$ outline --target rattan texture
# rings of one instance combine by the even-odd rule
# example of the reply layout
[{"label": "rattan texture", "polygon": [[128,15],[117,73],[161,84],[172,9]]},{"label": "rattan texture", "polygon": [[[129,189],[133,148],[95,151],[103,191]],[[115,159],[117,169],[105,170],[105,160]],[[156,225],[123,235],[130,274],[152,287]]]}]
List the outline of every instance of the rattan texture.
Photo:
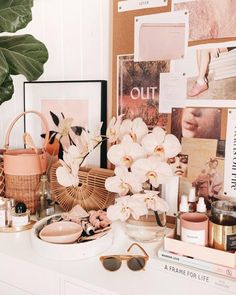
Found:
[{"label": "rattan texture", "polygon": [[21,201],[25,203],[31,214],[34,214],[36,211],[38,203],[38,201],[35,196],[35,190],[37,185],[40,181],[41,174],[21,176],[22,175],[9,175],[5,174],[5,180],[6,184],[5,193],[7,198],[14,198],[17,202]]},{"label": "rattan texture", "polygon": [[106,178],[114,175],[113,170],[106,169],[100,168],[81,168],[78,173],[80,183],[78,187],[65,187],[59,184],[57,180],[56,173],[56,169],[60,166],[60,162],[55,162],[52,166],[50,170],[50,182],[53,199],[57,202],[62,209],[66,211],[70,211],[74,206],[78,204],[82,206],[86,211],[104,209],[108,207],[109,205],[114,204],[115,198],[115,194],[106,190],[105,187],[105,182]]},{"label": "rattan texture", "polygon": [[0,161],[0,195],[1,197],[5,197],[5,183],[4,168],[3,162],[1,159]]}]

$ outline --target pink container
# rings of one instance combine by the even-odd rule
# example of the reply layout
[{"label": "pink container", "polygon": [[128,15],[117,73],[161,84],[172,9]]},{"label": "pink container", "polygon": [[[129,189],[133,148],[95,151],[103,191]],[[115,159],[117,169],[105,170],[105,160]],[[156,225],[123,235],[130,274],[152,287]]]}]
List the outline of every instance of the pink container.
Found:
[{"label": "pink container", "polygon": [[181,237],[181,240],[184,242],[206,246],[208,245],[208,227],[209,219],[205,214],[197,213],[185,213],[180,216]]}]

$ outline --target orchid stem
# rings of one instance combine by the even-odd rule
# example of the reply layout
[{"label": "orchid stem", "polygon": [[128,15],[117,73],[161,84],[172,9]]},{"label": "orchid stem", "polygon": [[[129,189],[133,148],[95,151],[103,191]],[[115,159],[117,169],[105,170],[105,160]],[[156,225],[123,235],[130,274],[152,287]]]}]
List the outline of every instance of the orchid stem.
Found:
[{"label": "orchid stem", "polygon": [[162,224],[161,220],[160,219],[159,215],[157,211],[154,211],[155,216],[157,224],[161,227],[165,227],[165,224]]},{"label": "orchid stem", "polygon": [[[103,139],[94,146],[92,150],[93,150],[98,146],[107,140],[107,137]],[[80,164],[81,167],[86,158],[90,153],[92,151],[90,151],[88,152],[87,153],[83,158],[82,162]]]}]

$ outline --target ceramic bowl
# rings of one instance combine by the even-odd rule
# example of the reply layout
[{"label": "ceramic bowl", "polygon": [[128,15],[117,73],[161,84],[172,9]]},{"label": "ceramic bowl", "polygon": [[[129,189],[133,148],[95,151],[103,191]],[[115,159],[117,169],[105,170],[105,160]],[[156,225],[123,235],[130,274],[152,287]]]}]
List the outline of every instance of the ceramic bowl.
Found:
[{"label": "ceramic bowl", "polygon": [[81,226],[81,225],[78,224],[74,222],[66,221],[62,221],[58,222],[55,222],[50,224],[46,226],[40,231],[39,236],[41,239],[47,242],[61,244],[66,244],[75,242],[81,235],[83,230]]}]

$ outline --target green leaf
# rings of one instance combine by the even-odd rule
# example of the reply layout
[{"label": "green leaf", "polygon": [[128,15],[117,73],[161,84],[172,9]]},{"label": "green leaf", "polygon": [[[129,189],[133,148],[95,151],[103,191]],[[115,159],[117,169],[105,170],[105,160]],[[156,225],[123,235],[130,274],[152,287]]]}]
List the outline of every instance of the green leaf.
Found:
[{"label": "green leaf", "polygon": [[9,73],[9,70],[8,63],[7,63],[5,58],[2,52],[0,50],[0,85],[4,82],[6,78]]},{"label": "green leaf", "polygon": [[31,7],[33,6],[33,0],[0,0],[0,32],[15,32],[20,29],[24,28],[32,19]]},{"label": "green leaf", "polygon": [[27,79],[29,81],[35,80],[39,78],[43,72],[43,64],[47,61],[48,57],[48,53],[47,49],[44,44],[36,39],[31,35],[20,35],[16,36],[12,36],[0,37],[0,52],[5,58],[9,66],[9,73],[13,75],[23,74]]},{"label": "green leaf", "polygon": [[12,96],[14,92],[14,88],[12,79],[10,75],[7,75],[6,79],[4,81],[0,86],[0,104],[4,103],[3,102],[8,100],[11,99]]}]

